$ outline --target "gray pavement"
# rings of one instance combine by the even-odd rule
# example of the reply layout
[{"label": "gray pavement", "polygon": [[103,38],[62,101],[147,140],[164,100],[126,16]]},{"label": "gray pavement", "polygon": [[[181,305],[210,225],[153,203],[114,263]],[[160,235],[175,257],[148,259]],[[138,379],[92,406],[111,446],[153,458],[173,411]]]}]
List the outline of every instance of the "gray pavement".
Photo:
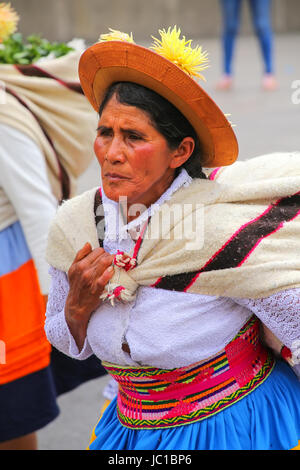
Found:
[{"label": "gray pavement", "polygon": [[[219,41],[214,39],[193,41],[202,45],[210,54],[211,67],[205,73],[207,81],[203,86],[216,101],[223,111],[231,114],[230,120],[236,125],[235,130],[239,142],[240,150],[239,158],[243,160],[267,153],[300,150],[300,34],[277,36],[275,40],[275,58],[276,72],[279,82],[279,89],[274,92],[263,92],[261,88],[262,63],[257,41],[255,37],[243,37],[238,40],[235,58],[235,85],[234,90],[227,92],[215,91],[215,84],[220,75],[221,53]],[[39,449],[44,450],[76,450],[84,449],[88,443],[92,428],[97,420],[104,399],[101,393],[109,377],[103,377],[82,385],[75,390],[59,398],[58,402],[61,412],[59,417],[39,432]],[[81,178],[79,184],[79,192],[98,185],[100,173],[95,160]]]}]

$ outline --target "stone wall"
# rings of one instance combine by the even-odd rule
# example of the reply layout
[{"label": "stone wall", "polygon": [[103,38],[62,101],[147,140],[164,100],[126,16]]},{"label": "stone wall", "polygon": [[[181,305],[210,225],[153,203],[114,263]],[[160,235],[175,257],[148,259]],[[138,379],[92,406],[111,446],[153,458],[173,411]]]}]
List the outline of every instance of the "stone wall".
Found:
[{"label": "stone wall", "polygon": [[[21,17],[19,29],[23,34],[38,33],[51,40],[68,40],[74,37],[83,37],[89,42],[94,42],[98,39],[99,33],[106,32],[109,27],[126,32],[133,32],[136,39],[140,41],[148,41],[151,35],[156,33],[159,28],[176,24],[181,27],[183,33],[189,38],[214,37],[220,35],[221,29],[221,18],[219,0],[11,0],[12,6],[17,10]],[[300,32],[300,0],[273,0],[272,12],[274,32],[278,33]],[[242,23],[241,34],[247,34],[252,33],[251,19],[247,2],[244,1],[242,13]]]}]

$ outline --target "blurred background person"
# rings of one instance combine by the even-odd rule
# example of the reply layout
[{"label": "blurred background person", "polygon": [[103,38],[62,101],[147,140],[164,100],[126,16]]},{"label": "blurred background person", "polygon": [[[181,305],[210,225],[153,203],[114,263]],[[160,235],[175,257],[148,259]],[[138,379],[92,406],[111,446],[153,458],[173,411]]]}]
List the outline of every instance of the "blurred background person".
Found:
[{"label": "blurred background person", "polygon": [[[264,71],[263,73],[262,86],[264,90],[275,90],[277,87],[277,81],[274,75],[273,54],[273,34],[271,20],[271,0],[249,0],[248,3],[249,4],[252,18],[253,26],[258,39],[262,55]],[[242,0],[220,0],[221,4],[223,23],[222,48],[223,54],[223,76],[217,84],[217,89],[222,90],[228,90],[232,88],[233,84],[233,68],[232,66],[236,39],[240,26],[240,21]]]},{"label": "blurred background person", "polygon": [[95,117],[81,90],[77,73],[78,60],[83,50],[82,43],[65,44],[51,43],[37,36],[28,36],[26,44],[20,33],[16,33],[18,16],[9,4],[0,4],[0,78],[2,86],[0,112],[0,338],[5,347],[5,361],[0,364],[0,449],[37,449],[36,431],[52,421],[60,413],[56,400],[57,396],[74,388],[85,380],[104,374],[100,362],[93,359],[85,363],[71,361],[50,346],[44,332],[45,310],[49,287],[48,265],[45,260],[45,250],[48,228],[60,202],[71,197],[76,193],[76,181],[88,166],[93,155],[91,148],[96,122]]}]

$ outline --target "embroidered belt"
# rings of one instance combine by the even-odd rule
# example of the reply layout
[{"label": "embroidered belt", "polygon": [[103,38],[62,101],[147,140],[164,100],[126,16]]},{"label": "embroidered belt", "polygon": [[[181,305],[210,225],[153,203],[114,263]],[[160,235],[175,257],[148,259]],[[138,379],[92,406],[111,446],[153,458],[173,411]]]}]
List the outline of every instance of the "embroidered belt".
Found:
[{"label": "embroidered belt", "polygon": [[117,366],[104,362],[103,365],[111,376],[119,383],[119,390],[117,404],[117,411],[120,422],[126,427],[140,429],[164,428],[188,424],[210,417],[236,402],[251,392],[267,378],[274,366],[273,356],[264,349],[259,340],[259,321],[252,316],[232,341],[221,351],[208,359],[189,366],[170,370],[163,370],[149,367],[135,368]]}]

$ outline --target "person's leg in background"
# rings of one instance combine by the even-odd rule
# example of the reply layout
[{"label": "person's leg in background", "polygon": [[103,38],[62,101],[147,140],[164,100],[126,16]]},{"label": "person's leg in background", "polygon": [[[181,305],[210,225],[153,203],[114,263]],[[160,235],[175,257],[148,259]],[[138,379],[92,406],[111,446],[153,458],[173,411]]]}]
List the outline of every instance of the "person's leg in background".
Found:
[{"label": "person's leg in background", "polygon": [[249,0],[253,24],[256,34],[258,38],[264,63],[264,73],[262,85],[265,90],[273,90],[277,88],[277,83],[274,75],[273,56],[273,36],[271,14],[271,0]]},{"label": "person's leg in background", "polygon": [[37,441],[37,435],[36,433],[32,433],[25,436],[1,443],[0,444],[0,450],[37,450],[38,446]]},{"label": "person's leg in background", "polygon": [[222,45],[223,55],[223,76],[217,85],[217,89],[230,89],[232,85],[233,80],[232,75],[232,64],[233,58],[236,39],[239,30],[240,24],[241,4],[242,0],[220,0],[221,4],[223,23]]}]

